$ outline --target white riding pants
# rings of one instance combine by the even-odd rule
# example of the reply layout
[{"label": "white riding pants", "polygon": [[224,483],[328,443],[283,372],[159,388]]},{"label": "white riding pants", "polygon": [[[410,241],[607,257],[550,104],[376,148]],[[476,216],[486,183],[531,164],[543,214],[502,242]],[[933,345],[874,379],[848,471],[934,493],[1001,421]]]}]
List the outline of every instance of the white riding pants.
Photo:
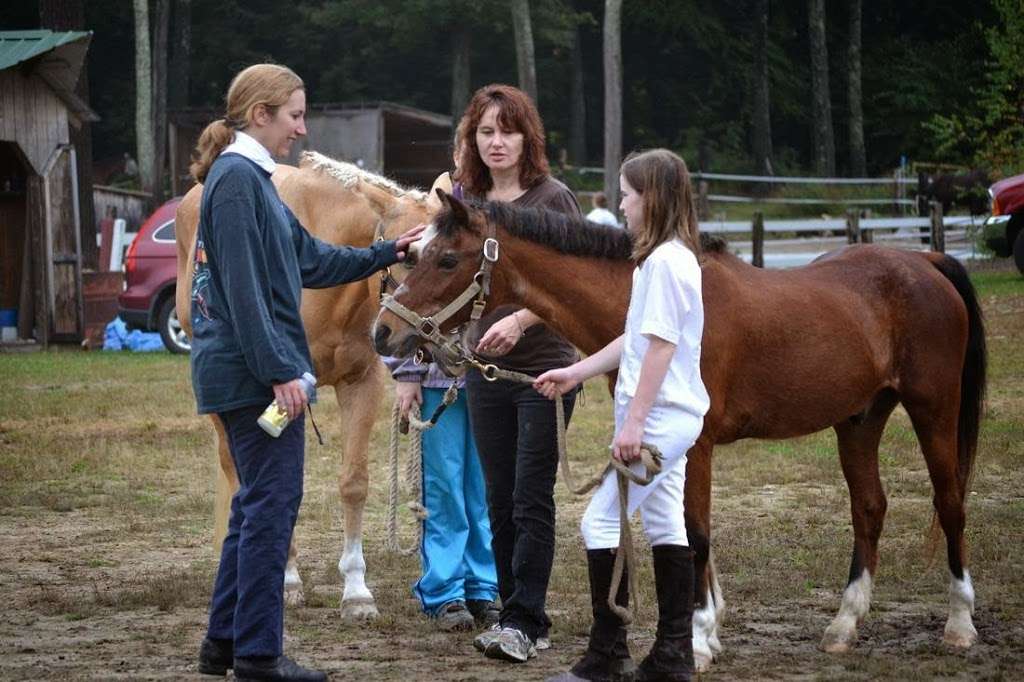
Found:
[{"label": "white riding pants", "polygon": [[[694,444],[702,429],[703,418],[681,410],[655,406],[651,411],[645,425],[644,442],[657,446],[663,455],[662,470],[649,485],[643,487],[630,481],[627,507],[630,518],[639,509],[643,528],[651,545],[688,545],[684,519],[684,492],[687,452]],[[586,549],[606,549],[618,547],[620,532],[619,498],[616,472],[608,472],[594,494],[581,520],[581,532]],[[615,412],[616,434],[621,429],[629,403],[622,404],[617,399]],[[638,474],[644,474],[643,465],[636,461],[630,468]]]}]

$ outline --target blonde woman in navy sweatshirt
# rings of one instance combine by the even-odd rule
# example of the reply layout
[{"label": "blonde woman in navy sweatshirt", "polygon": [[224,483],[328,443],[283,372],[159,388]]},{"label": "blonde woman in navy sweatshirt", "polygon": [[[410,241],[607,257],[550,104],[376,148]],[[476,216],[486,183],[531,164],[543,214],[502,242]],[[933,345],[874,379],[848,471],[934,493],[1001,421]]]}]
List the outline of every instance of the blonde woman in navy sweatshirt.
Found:
[{"label": "blonde woman in navy sweatshirt", "polygon": [[[194,267],[192,299],[192,381],[200,414],[216,413],[223,423],[241,484],[234,498],[211,603],[207,634],[200,649],[199,672],[223,676],[232,667],[237,680],[325,680],[325,674],[301,667],[282,654],[284,572],[287,553],[302,494],[304,450],[304,410],[309,400],[298,379],[313,368],[300,314],[301,288],[323,288],[361,279],[401,259],[418,234],[417,228],[392,242],[378,242],[369,248],[337,247],[312,238],[278,196],[270,177],[276,168],[272,156],[287,156],[292,141],[305,134],[305,92],[302,80],[287,67],[261,63],[245,69],[234,78],[228,91],[226,116],[207,127],[200,138],[191,172],[204,186]],[[279,438],[271,438],[256,423],[261,412],[275,398],[292,420]]]}]

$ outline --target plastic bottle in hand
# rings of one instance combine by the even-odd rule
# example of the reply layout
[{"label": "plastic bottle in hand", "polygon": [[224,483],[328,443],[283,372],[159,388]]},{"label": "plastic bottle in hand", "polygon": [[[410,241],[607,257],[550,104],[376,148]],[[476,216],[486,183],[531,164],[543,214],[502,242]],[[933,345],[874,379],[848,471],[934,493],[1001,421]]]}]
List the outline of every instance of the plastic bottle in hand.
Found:
[{"label": "plastic bottle in hand", "polygon": [[[275,438],[279,437],[290,422],[287,412],[279,406],[275,399],[266,409],[258,419],[257,423],[266,433]],[[307,371],[298,379],[307,397],[307,403],[312,404],[316,399],[316,377]]]}]

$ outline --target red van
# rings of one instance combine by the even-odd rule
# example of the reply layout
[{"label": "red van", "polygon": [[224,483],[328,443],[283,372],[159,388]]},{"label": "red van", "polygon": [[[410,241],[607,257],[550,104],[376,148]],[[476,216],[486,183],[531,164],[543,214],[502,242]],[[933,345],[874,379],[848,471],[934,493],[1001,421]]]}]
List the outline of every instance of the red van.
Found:
[{"label": "red van", "polygon": [[175,309],[176,267],[175,216],[181,197],[165,202],[144,222],[126,253],[124,263],[125,289],[118,297],[120,317],[129,328],[159,332],[165,346],[171,353],[188,353],[190,349],[189,340],[181,327]]},{"label": "red van", "polygon": [[1019,271],[1024,275],[1024,175],[1016,175],[1002,180],[992,185],[988,191],[992,200],[992,215],[985,223],[989,247],[1000,257],[1012,256]]}]

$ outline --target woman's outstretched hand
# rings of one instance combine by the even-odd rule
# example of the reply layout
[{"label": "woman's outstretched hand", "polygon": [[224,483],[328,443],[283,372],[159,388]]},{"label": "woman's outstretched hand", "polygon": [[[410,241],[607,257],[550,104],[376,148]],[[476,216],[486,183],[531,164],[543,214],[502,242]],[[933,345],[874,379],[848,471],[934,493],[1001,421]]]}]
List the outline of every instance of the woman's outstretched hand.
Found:
[{"label": "woman's outstretched hand", "polygon": [[540,394],[552,400],[568,392],[581,382],[577,376],[572,366],[544,372],[536,379],[533,386]]},{"label": "woman's outstretched hand", "polygon": [[421,224],[412,228],[404,233],[396,239],[395,245],[397,256],[400,261],[405,259],[410,245],[420,239],[423,231],[427,228],[427,224]]}]

